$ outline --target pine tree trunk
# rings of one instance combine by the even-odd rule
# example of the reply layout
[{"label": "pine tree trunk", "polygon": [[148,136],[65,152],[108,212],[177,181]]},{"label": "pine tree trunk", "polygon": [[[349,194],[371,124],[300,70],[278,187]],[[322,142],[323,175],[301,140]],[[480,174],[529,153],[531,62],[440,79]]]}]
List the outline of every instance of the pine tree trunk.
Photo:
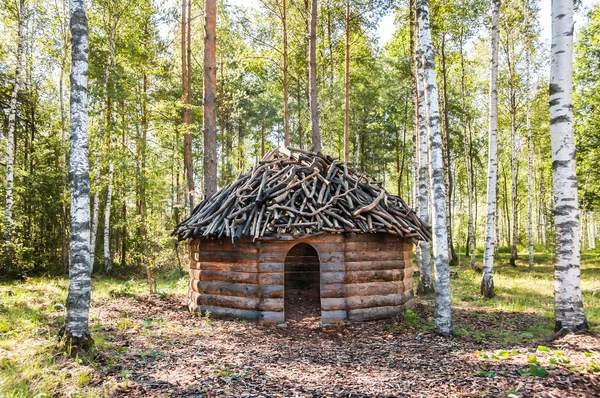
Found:
[{"label": "pine tree trunk", "polygon": [[431,37],[428,0],[417,0],[417,16],[424,67],[426,86],[425,96],[428,110],[429,142],[429,148],[430,160],[429,165],[431,185],[431,197],[432,205],[434,262],[436,295],[435,304],[436,333],[445,336],[453,335],[451,312],[450,288],[447,227],[446,222],[446,198],[443,159],[442,140],[439,122],[438,96],[436,81],[435,56]]},{"label": "pine tree trunk", "polygon": [[15,70],[15,77],[10,100],[8,116],[8,125],[6,153],[6,205],[5,216],[4,239],[4,250],[6,273],[13,273],[13,247],[12,238],[13,216],[12,218],[14,200],[13,196],[14,178],[14,156],[15,134],[17,103],[17,97],[20,89],[23,60],[23,45],[25,9],[25,0],[20,0],[19,5],[17,49],[17,64]]},{"label": "pine tree trunk", "polygon": [[491,0],[491,13],[492,17],[491,36],[490,86],[489,99],[490,104],[489,125],[488,150],[488,168],[487,191],[487,209],[485,243],[483,276],[481,286],[481,293],[484,297],[491,298],[495,296],[493,277],[493,273],[495,230],[495,223],[497,204],[497,190],[498,168],[497,143],[497,111],[498,107],[497,86],[498,64],[498,25],[500,4],[500,0]]},{"label": "pine tree trunk", "polygon": [[184,106],[183,113],[183,120],[185,128],[184,139],[184,166],[187,182],[188,200],[191,211],[194,207],[194,187],[192,149],[192,137],[191,130],[192,126],[191,101],[191,68],[190,70],[191,61],[190,57],[191,53],[191,44],[190,40],[191,22],[189,16],[191,5],[191,0],[189,4],[186,0],[182,0],[182,29],[181,33],[182,49],[182,82]]},{"label": "pine tree trunk", "polygon": [[311,2],[309,45],[309,64],[310,86],[310,101],[311,123],[312,145],[312,152],[320,152],[322,148],[321,136],[319,118],[318,93],[317,84],[317,62],[316,58],[317,36],[317,0],[310,0]]},{"label": "pine tree trunk", "polygon": [[584,312],[580,279],[580,231],[573,121],[572,87],[573,13],[573,0],[554,1],[552,3],[552,35],[550,81],[549,89],[550,95],[550,127],[553,169],[555,240],[555,282],[554,286],[555,308],[555,328],[556,332],[587,330],[588,326]]},{"label": "pine tree trunk", "polygon": [[332,28],[331,3],[329,3],[328,6],[327,33],[328,37],[329,55],[330,80],[329,81],[329,127],[330,149],[330,155],[333,156],[334,154],[334,76],[334,59],[333,52],[332,33],[331,35]]},{"label": "pine tree trunk", "polygon": [[288,148],[291,144],[289,129],[289,104],[288,75],[288,51],[287,47],[288,43],[287,30],[287,0],[282,0],[282,15],[281,19],[283,32],[283,41],[282,45],[283,49],[282,53],[283,59],[283,74],[284,108],[284,146]]},{"label": "pine tree trunk", "polygon": [[[417,178],[418,184],[417,199],[419,218],[428,225],[431,225],[431,220],[429,212],[429,196],[430,186],[428,164],[429,166],[428,145],[428,124],[427,109],[425,101],[425,93],[426,85],[420,40],[417,42],[418,49],[417,73],[416,80],[417,85],[418,139],[417,144],[418,150],[417,165]],[[420,271],[419,283],[417,289],[417,294],[422,295],[430,294],[435,291],[432,278],[431,250],[431,244],[427,241],[419,241],[417,248],[417,261]]]},{"label": "pine tree trunk", "polygon": [[204,194],[205,198],[217,192],[217,162],[216,139],[216,23],[217,7],[216,0],[207,0],[205,3],[205,35],[204,58],[204,93],[203,116],[204,124],[203,128],[204,140],[204,160],[203,164],[204,182]]},{"label": "pine tree trunk", "polygon": [[349,163],[349,146],[350,124],[350,52],[350,0],[346,0],[345,29],[345,73],[344,77],[345,91],[344,125],[344,162]]},{"label": "pine tree trunk", "polygon": [[67,301],[67,313],[66,322],[61,331],[61,336],[65,336],[68,342],[73,346],[85,348],[89,346],[92,341],[89,328],[89,312],[91,292],[90,233],[90,215],[88,149],[87,117],[88,107],[87,85],[88,81],[88,24],[83,0],[70,0],[70,21],[72,54],[71,73],[70,128],[71,132],[70,147],[70,166],[69,170],[71,199],[70,274],[70,283]]}]

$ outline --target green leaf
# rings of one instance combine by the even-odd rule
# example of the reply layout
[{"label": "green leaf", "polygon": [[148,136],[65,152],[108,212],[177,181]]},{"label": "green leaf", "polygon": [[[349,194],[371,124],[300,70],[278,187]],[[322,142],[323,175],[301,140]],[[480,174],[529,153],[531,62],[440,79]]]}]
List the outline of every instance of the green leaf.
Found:
[{"label": "green leaf", "polygon": [[528,359],[528,363],[533,364],[537,364],[538,362],[537,357],[535,355],[531,355]]},{"label": "green leaf", "polygon": [[545,346],[538,346],[537,351],[542,352],[550,352],[550,349]]},{"label": "green leaf", "polygon": [[490,378],[494,378],[496,377],[496,373],[491,371],[487,371],[481,370],[476,374],[480,377]]},{"label": "green leaf", "polygon": [[544,368],[533,365],[531,365],[529,369],[529,373],[533,376],[541,377],[545,377],[549,375],[549,372],[545,369]]}]

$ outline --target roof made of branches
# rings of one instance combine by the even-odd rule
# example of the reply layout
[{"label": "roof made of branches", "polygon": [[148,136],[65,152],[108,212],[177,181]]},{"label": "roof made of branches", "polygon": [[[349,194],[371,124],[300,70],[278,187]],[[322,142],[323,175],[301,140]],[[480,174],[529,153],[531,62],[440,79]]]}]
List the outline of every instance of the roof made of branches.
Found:
[{"label": "roof made of branches", "polygon": [[326,233],[391,233],[413,241],[432,239],[430,228],[424,224],[400,197],[387,193],[380,182],[372,181],[368,175],[356,173],[349,169],[346,163],[337,161],[332,157],[292,148],[279,148],[271,151],[250,170],[233,182],[197,205],[190,217],[178,225],[173,232],[180,240],[191,238],[227,238],[235,241],[243,236],[259,240],[278,239],[295,239]]}]

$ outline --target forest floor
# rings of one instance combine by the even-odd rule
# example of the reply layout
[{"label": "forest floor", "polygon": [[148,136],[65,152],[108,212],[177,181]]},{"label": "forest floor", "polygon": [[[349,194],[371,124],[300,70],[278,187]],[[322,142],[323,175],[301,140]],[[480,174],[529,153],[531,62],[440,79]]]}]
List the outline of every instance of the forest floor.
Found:
[{"label": "forest floor", "polygon": [[497,297],[491,300],[481,299],[478,294],[480,275],[464,266],[455,267],[459,276],[452,280],[454,338],[440,338],[433,333],[433,297],[417,298],[415,309],[397,319],[319,328],[318,317],[292,323],[286,328],[239,321],[225,321],[191,315],[186,310],[187,277],[177,274],[163,275],[159,282],[157,295],[149,296],[143,280],[122,280],[111,278],[94,278],[91,324],[95,347],[89,354],[67,355],[57,345],[56,333],[63,321],[67,281],[61,278],[32,278],[24,283],[0,283],[0,397],[57,396],[145,396],[234,397],[251,396],[280,397],[385,397],[389,396],[436,397],[458,396],[465,397],[600,397],[600,255],[588,254],[583,257],[582,282],[586,312],[593,333],[567,336],[552,342],[552,268],[550,256],[540,256],[535,268],[529,271],[524,263],[511,268],[502,253],[496,267],[495,281]]}]

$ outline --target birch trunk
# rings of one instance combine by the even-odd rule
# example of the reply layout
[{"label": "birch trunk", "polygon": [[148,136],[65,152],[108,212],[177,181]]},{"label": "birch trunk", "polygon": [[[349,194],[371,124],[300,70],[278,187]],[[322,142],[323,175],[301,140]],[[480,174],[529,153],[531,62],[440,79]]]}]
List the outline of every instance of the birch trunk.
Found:
[{"label": "birch trunk", "polygon": [[[91,241],[90,252],[92,268],[94,266],[95,258],[96,239],[97,235],[99,212],[100,182],[100,138],[98,138],[98,143],[95,158],[95,167],[94,184],[96,191],[94,196],[92,221],[90,243]],[[114,43],[116,31],[116,18],[115,21],[111,23],[111,29],[109,33],[109,49],[106,66],[104,71],[103,80],[103,93],[105,100],[102,112],[106,117],[105,133],[109,134],[110,127],[110,100],[108,90],[108,83],[112,61],[114,57]],[[106,259],[106,249],[104,252]],[[105,118],[101,117],[102,121]],[[107,273],[106,268],[105,269],[105,273]]]},{"label": "birch trunk", "polygon": [[311,0],[310,34],[309,35],[309,62],[310,88],[310,101],[311,123],[312,145],[312,151],[316,153],[322,150],[321,136],[319,120],[318,94],[317,85],[317,62],[316,58],[317,36],[317,0]]},{"label": "birch trunk", "polygon": [[112,159],[112,140],[110,132],[108,132],[108,152],[111,157],[109,164],[109,170],[107,194],[105,213],[103,242],[104,254],[104,270],[105,274],[109,274],[112,269],[112,257],[110,251],[110,219],[111,211],[112,197],[114,174],[114,162]]},{"label": "birch trunk", "polygon": [[330,77],[329,86],[329,127],[330,149],[330,155],[333,156],[334,154],[334,76],[334,58],[333,54],[332,31],[332,18],[331,3],[329,1],[328,6],[327,33],[328,37],[329,55],[330,59],[329,60]]},{"label": "birch trunk", "polygon": [[[417,176],[418,184],[417,199],[419,216],[422,221],[431,226],[431,220],[429,212],[429,172],[428,167],[429,163],[428,152],[428,121],[426,104],[425,103],[425,89],[426,85],[423,67],[421,46],[420,41],[420,33],[419,31],[417,42],[418,51],[416,72],[417,70],[416,82],[417,86],[418,138],[417,144],[418,150],[417,165]],[[419,241],[417,248],[417,261],[420,271],[419,283],[417,289],[417,294],[422,295],[430,294],[435,291],[432,278],[431,249],[430,241]]]},{"label": "birch trunk", "polygon": [[217,7],[216,0],[205,0],[205,7],[204,74],[204,93],[203,110],[204,158],[203,164],[204,182],[204,196],[205,198],[217,192],[217,162],[216,139],[216,21]]},{"label": "birch trunk", "polygon": [[431,185],[431,199],[432,203],[434,263],[436,296],[435,303],[435,312],[436,330],[439,335],[448,336],[453,334],[451,315],[450,286],[448,248],[448,237],[446,221],[446,198],[442,146],[442,140],[439,122],[438,96],[436,82],[435,57],[431,36],[429,14],[428,0],[417,0],[417,19],[423,57],[426,87],[425,95],[428,110],[429,144],[430,161],[429,165]]},{"label": "birch trunk", "polygon": [[552,0],[552,36],[550,82],[549,88],[550,96],[550,123],[553,175],[555,237],[555,282],[554,287],[556,332],[587,330],[588,327],[584,311],[580,281],[580,232],[573,121],[572,86],[573,16],[573,0]]},{"label": "birch trunk", "polygon": [[[509,79],[509,90],[511,135],[511,158],[510,162],[511,170],[511,192],[512,230],[507,231],[510,237],[511,249],[510,262],[511,266],[516,266],[516,261],[518,257],[517,245],[518,235],[518,209],[517,202],[518,174],[517,155],[518,157],[516,122],[517,111],[516,92],[516,82],[515,61],[514,40],[511,32],[507,32],[506,49],[508,61],[510,78]],[[507,213],[507,220],[510,218]]]},{"label": "birch trunk", "polygon": [[12,273],[13,269],[13,258],[12,235],[13,220],[12,216],[14,201],[13,195],[14,179],[14,139],[16,120],[17,97],[20,89],[23,59],[23,37],[25,10],[25,4],[24,0],[19,0],[19,6],[18,27],[17,50],[17,64],[15,70],[15,78],[10,100],[8,119],[8,126],[6,150],[6,208],[5,213],[4,252],[6,269],[7,273]]},{"label": "birch trunk", "polygon": [[[531,122],[531,100],[529,95],[527,93],[526,104],[526,126],[527,134],[528,156],[528,207],[527,222],[529,250],[529,260],[528,264],[530,269],[534,267],[534,249],[533,226],[533,148]],[[528,93],[530,89],[530,70],[529,66],[530,62],[529,44],[530,46],[529,23],[529,6],[525,3],[525,23],[527,31],[526,46],[526,62],[527,66],[526,77],[526,89]]]},{"label": "birch trunk", "polygon": [[184,141],[184,164],[188,193],[187,198],[191,211],[194,206],[194,181],[192,151],[192,141],[191,126],[192,122],[191,107],[191,67],[190,69],[191,62],[190,58],[191,54],[191,33],[190,6],[192,5],[185,0],[182,0],[182,29],[181,33],[182,49],[182,82],[184,107],[183,110],[183,121],[185,126]]},{"label": "birch trunk", "polygon": [[495,232],[495,222],[497,206],[498,159],[497,158],[497,113],[498,107],[497,86],[498,64],[498,25],[500,4],[500,0],[491,0],[491,15],[492,19],[491,34],[490,88],[489,97],[490,106],[489,117],[488,158],[487,199],[487,210],[485,242],[483,276],[481,286],[481,293],[484,297],[491,298],[495,296],[493,277],[494,250]]},{"label": "birch trunk", "polygon": [[89,311],[91,294],[90,231],[90,215],[87,124],[88,100],[87,92],[88,76],[88,24],[83,0],[70,0],[70,21],[72,54],[71,71],[70,126],[71,133],[69,169],[71,205],[70,270],[69,274],[70,282],[67,300],[67,312],[66,323],[62,328],[61,333],[71,345],[86,348],[92,343],[89,327]]}]

